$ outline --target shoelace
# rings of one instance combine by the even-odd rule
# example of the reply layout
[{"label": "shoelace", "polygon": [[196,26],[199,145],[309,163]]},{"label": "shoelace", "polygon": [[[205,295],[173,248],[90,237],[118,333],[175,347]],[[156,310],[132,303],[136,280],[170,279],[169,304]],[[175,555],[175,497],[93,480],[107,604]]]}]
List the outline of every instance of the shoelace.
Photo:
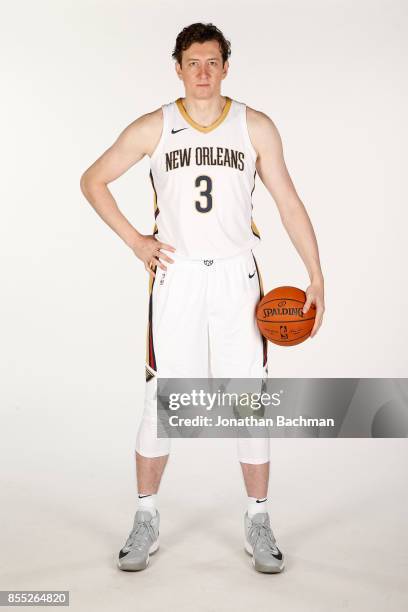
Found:
[{"label": "shoelace", "polygon": [[[134,547],[141,551],[146,543],[150,535],[152,541],[154,541],[156,537],[153,526],[152,526],[150,521],[139,521],[136,525],[132,530],[127,540],[124,548],[128,547],[129,548]],[[137,542],[137,536],[139,536],[139,542]]]},{"label": "shoelace", "polygon": [[252,524],[249,530],[248,539],[252,542],[254,538],[253,547],[254,550],[260,538],[272,552],[276,554],[278,553],[277,547],[273,539],[271,528],[262,524],[256,523]]}]

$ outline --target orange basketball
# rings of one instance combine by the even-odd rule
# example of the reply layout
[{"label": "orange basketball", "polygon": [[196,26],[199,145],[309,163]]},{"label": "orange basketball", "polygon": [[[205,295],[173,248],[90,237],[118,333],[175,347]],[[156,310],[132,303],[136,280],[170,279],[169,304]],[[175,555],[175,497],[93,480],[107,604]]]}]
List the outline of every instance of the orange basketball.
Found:
[{"label": "orange basketball", "polygon": [[315,321],[316,312],[316,308],[314,304],[311,305],[307,313],[303,314],[302,310],[306,301],[306,295],[304,291],[298,288],[289,286],[282,286],[272,290],[263,297],[257,306],[256,317],[258,326],[263,336],[273,343],[283,346],[291,346],[302,343],[309,337]]}]

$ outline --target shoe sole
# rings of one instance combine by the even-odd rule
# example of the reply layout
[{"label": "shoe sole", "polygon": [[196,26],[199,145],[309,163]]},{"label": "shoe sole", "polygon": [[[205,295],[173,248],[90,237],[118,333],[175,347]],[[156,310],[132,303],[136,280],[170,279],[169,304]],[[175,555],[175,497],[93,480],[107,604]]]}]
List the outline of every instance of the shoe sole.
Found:
[{"label": "shoe sole", "polygon": [[149,550],[147,557],[146,562],[142,564],[134,564],[133,566],[130,564],[126,565],[122,564],[122,560],[120,559],[117,560],[117,565],[120,570],[125,571],[141,571],[147,568],[148,564],[149,566],[150,555],[156,553],[159,548],[159,540],[157,539],[152,545]]},{"label": "shoe sole", "polygon": [[285,565],[284,564],[284,559],[279,566],[272,567],[263,565],[257,562],[256,561],[253,554],[253,549],[250,543],[245,540],[244,545],[245,550],[252,558],[252,563],[256,571],[264,573],[280,573],[284,569]]}]

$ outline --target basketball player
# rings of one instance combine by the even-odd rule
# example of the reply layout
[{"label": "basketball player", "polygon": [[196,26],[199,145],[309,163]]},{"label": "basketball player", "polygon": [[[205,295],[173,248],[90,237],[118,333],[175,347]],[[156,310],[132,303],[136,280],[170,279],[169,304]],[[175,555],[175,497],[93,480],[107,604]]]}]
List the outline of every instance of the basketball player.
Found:
[{"label": "basketball player", "polygon": [[[159,520],[157,494],[170,449],[170,439],[157,437],[156,377],[248,377],[262,378],[267,375],[267,346],[256,325],[255,308],[263,293],[259,268],[252,251],[261,238],[252,217],[252,194],[257,173],[277,204],[282,222],[307,269],[310,279],[304,313],[313,302],[316,307],[316,321],[310,337],[315,335],[321,324],[324,310],[324,284],[315,235],[307,213],[296,192],[285,165],[280,136],[273,122],[267,115],[221,93],[221,83],[226,78],[229,66],[230,44],[213,24],[195,23],[183,29],[178,36],[173,54],[177,76],[183,83],[186,95],[140,117],[123,130],[115,142],[81,177],[81,190],[96,211],[143,263],[150,276],[150,293],[147,342],[145,403],[142,420],[136,439],[136,466],[139,500],[131,532],[119,554],[119,569],[133,571],[147,568],[150,554],[158,550]],[[250,554],[256,570],[268,573],[280,572],[285,564],[271,528],[267,505],[270,451],[268,438],[237,438],[238,452],[248,498],[248,508],[244,518],[245,548]],[[150,180],[153,188],[155,225],[152,235],[141,235],[121,213],[107,185],[147,155],[150,161]]]}]

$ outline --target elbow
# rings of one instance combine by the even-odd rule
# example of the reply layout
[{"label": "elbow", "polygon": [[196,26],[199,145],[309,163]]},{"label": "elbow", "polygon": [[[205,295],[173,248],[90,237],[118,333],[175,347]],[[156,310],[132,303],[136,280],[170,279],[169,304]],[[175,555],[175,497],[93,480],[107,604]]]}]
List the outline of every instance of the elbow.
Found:
[{"label": "elbow", "polygon": [[88,170],[86,170],[82,175],[80,178],[80,188],[83,195],[88,199],[93,189],[92,190],[93,183],[92,179],[89,174]]},{"label": "elbow", "polygon": [[107,183],[101,180],[97,180],[95,176],[90,174],[89,169],[84,172],[80,178],[80,188],[84,196],[88,199],[94,193],[107,186]]},{"label": "elbow", "polygon": [[96,186],[95,178],[91,177],[88,170],[86,170],[82,175],[80,179],[80,187],[81,191],[85,197],[89,200],[89,199],[94,191]]},{"label": "elbow", "polygon": [[86,198],[88,191],[88,189],[87,172],[85,171],[80,178],[80,187],[81,191]]}]

